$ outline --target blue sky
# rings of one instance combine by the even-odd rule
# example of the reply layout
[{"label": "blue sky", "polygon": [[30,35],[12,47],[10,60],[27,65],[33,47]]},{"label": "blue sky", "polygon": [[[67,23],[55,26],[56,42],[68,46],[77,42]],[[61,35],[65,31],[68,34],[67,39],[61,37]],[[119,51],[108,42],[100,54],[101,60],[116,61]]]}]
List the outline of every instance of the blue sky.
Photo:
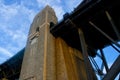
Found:
[{"label": "blue sky", "polygon": [[[25,47],[27,38],[27,35],[31,24],[33,20],[33,19],[37,13],[41,11],[46,5],[50,5],[55,11],[59,21],[63,18],[63,14],[67,13],[65,12],[70,12],[83,0],[0,0],[0,36],[0,64],[2,63],[14,55],[24,47]],[[109,67],[112,63],[116,58],[116,56],[120,55],[112,48],[112,47],[106,47],[104,50],[106,56],[108,57],[107,62],[109,62]],[[95,58],[97,62],[98,60],[99,64],[100,62],[99,58]]]},{"label": "blue sky", "polygon": [[50,5],[55,11],[59,21],[60,19],[61,21],[63,14],[67,13],[65,12],[70,12],[82,1],[78,0],[46,0],[0,0],[0,36],[0,64],[2,63],[14,55],[26,45],[26,41],[28,32],[31,24],[35,15],[40,11],[47,5]]}]

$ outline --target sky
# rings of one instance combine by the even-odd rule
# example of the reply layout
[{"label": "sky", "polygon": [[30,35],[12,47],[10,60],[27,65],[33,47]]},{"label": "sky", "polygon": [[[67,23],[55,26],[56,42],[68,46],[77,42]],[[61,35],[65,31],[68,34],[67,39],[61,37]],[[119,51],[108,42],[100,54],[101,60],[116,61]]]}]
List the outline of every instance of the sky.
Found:
[{"label": "sky", "polygon": [[[33,19],[37,13],[41,11],[46,5],[49,5],[54,9],[59,21],[63,18],[63,15],[67,12],[72,12],[77,5],[81,3],[82,0],[0,0],[0,64],[7,60],[13,56],[23,48],[25,47],[28,33],[30,26],[33,20]],[[105,53],[108,53],[104,55],[111,58],[108,58],[107,61],[109,65],[109,67],[111,66],[113,62],[119,54],[111,47],[106,47],[104,50]],[[101,62],[98,57],[94,59],[99,62],[99,65]],[[112,54],[112,58],[111,56]]]},{"label": "sky", "polygon": [[14,55],[24,47],[25,47],[28,33],[30,26],[33,20],[33,19],[37,13],[41,11],[46,5],[49,5],[54,9],[59,21],[63,18],[63,16],[66,12],[70,12],[69,13],[79,4],[80,4],[81,0],[49,0],[0,0],[0,36],[0,64],[2,63]]}]

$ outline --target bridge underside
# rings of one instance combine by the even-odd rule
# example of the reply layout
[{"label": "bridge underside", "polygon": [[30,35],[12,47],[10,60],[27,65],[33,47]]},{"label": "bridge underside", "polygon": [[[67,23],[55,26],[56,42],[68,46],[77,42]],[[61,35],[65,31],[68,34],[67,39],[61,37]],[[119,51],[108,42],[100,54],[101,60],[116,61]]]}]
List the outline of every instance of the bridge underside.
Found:
[{"label": "bridge underside", "polygon": [[[120,32],[120,18],[119,16],[120,12],[117,11],[119,11],[120,3],[119,4],[118,0],[116,2],[113,0],[106,1],[108,0],[101,1],[99,0],[96,1],[92,0],[87,0],[89,1],[82,4],[81,4],[70,14],[68,14],[64,15],[64,20],[58,24],[51,28],[51,33],[55,36],[57,37],[58,36],[62,37],[68,44],[80,50],[80,45],[77,28],[79,28],[83,31],[87,45],[97,50],[97,49],[101,49],[109,45],[114,42],[110,40],[95,28],[94,26],[96,26],[110,37],[115,41],[117,41],[119,40],[113,28],[113,26],[114,28],[115,26],[119,34]],[[114,23],[114,27],[111,23],[111,20],[113,24]],[[112,20],[108,19],[111,18],[112,18]]]},{"label": "bridge underside", "polygon": [[22,62],[23,58],[24,52],[25,49],[23,49],[20,51],[14,56],[2,64],[0,66],[0,80],[3,78],[7,78],[9,80],[14,80],[19,78],[21,67]]},{"label": "bridge underside", "polygon": [[[87,0],[87,1],[82,3],[76,8],[75,9],[71,14],[66,14],[64,15],[64,19],[56,25],[52,26],[51,25],[51,30],[50,30],[52,34],[56,37],[60,37],[64,39],[68,45],[69,45],[79,50],[81,50],[81,46],[79,38],[78,29],[79,28],[83,31],[86,43],[88,47],[88,51],[89,55],[94,57],[96,55],[95,51],[99,49],[101,49],[113,43],[119,46],[119,45],[115,42],[120,40],[118,36],[117,37],[117,33],[120,33],[120,11],[119,13],[120,7],[120,2],[118,2],[119,0],[98,0],[97,1],[91,0]],[[19,74],[20,74],[21,67],[24,51],[24,49],[23,49],[16,55],[4,63],[0,65],[0,78],[6,77],[7,78],[12,80],[16,78],[19,78]],[[110,38],[106,38],[106,33],[107,35]],[[95,28],[97,27],[98,29]],[[114,29],[115,27],[116,29]],[[117,31],[115,30],[117,29]],[[105,33],[102,33],[103,32]]]}]

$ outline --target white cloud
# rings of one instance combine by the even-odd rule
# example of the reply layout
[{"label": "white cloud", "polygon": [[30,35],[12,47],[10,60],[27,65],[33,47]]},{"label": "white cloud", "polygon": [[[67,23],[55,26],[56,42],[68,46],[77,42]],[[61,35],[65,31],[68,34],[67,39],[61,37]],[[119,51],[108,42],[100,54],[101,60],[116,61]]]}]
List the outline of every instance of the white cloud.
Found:
[{"label": "white cloud", "polygon": [[56,3],[61,1],[59,0],[37,0],[38,4],[39,2],[39,7],[43,6],[50,5],[53,3]]},{"label": "white cloud", "polygon": [[17,10],[18,6],[15,5],[17,4],[15,4],[9,6],[9,5],[0,4],[0,8],[1,6],[0,11],[0,15],[6,19],[7,20],[11,19],[12,17],[16,15],[18,11]]},{"label": "white cloud", "polygon": [[[66,1],[58,0],[29,0],[31,1],[25,0],[21,0],[19,4],[17,2],[10,4],[4,4],[4,0],[0,0],[0,31],[1,29],[0,35],[3,35],[0,38],[0,50],[1,48],[0,52],[3,54],[5,54],[11,56],[16,53],[25,46],[27,38],[28,30],[29,32],[30,24],[31,24],[34,17],[41,9],[47,5],[53,6],[51,7],[54,8],[54,9],[59,20],[63,18],[62,17],[65,12],[65,8],[67,8],[66,6],[64,9],[63,5],[64,7],[63,3]],[[70,2],[72,1],[67,1]]]},{"label": "white cloud", "polygon": [[66,10],[68,12],[70,12],[75,8],[79,5],[77,4],[80,4],[82,0],[68,0],[70,1],[64,0],[65,1],[61,0],[37,0],[37,1],[39,5],[39,7],[45,7],[47,5],[53,6],[52,7],[55,11],[59,21],[60,20],[62,19],[64,14],[65,14]]},{"label": "white cloud", "polygon": [[25,46],[27,38],[27,36],[24,32],[17,30],[13,35],[13,41],[16,41],[16,44],[19,44],[17,45],[19,48],[23,48]]},{"label": "white cloud", "polygon": [[27,34],[24,32],[24,28],[22,31],[22,29],[14,30],[7,29],[7,27],[4,27],[4,29],[2,29],[4,33],[4,35],[0,37],[0,42],[1,40],[0,45],[1,43],[0,47],[2,47],[6,49],[7,50],[8,50],[13,54],[15,54],[24,47],[25,47],[26,42],[27,38]]},{"label": "white cloud", "polygon": [[46,5],[50,5],[55,11],[56,15],[58,18],[58,20],[61,20],[63,17],[63,15],[65,12],[63,8],[62,1],[60,0],[37,0],[37,1],[39,5],[39,7],[45,7]]},{"label": "white cloud", "polygon": [[66,8],[67,6],[67,11],[70,12],[74,10],[74,8],[75,8],[84,0],[71,0],[69,1],[65,0]]},{"label": "white cloud", "polygon": [[24,6],[24,4],[23,4],[19,5],[18,11],[20,15],[21,13],[22,15],[21,14],[21,18],[23,14],[23,18],[24,16],[25,18],[24,14],[25,16],[26,14],[26,18],[31,22],[36,14],[36,11],[32,9],[30,9]]},{"label": "white cloud", "polygon": [[[0,3],[0,31],[1,29],[0,35],[3,35],[0,38],[0,52],[3,56],[3,54],[10,57],[17,53],[20,50],[25,46],[27,38],[27,34],[29,30],[29,28],[33,18],[35,17],[33,16],[37,13],[32,9],[30,9],[25,6],[22,4],[17,5],[16,3],[11,4],[9,5],[5,5],[1,0]],[[1,54],[0,56],[1,58]]]},{"label": "white cloud", "polygon": [[[46,5],[49,5],[49,2],[45,0],[37,0],[37,1],[39,4],[39,6]],[[41,4],[42,5],[40,5],[40,4]]]},{"label": "white cloud", "polygon": [[58,21],[62,19],[63,18],[63,14],[65,14],[65,12],[62,7],[62,6],[53,5],[52,7],[55,11],[57,18],[58,16]]},{"label": "white cloud", "polygon": [[5,57],[0,57],[0,64],[1,64],[7,60]]},{"label": "white cloud", "polygon": [[24,33],[22,29],[20,31],[20,29],[13,31],[15,30],[8,29],[7,27],[3,27],[1,28],[2,30],[5,34],[5,35],[9,35],[7,36],[11,38],[11,39],[15,41],[19,39],[19,41],[25,41],[27,36],[28,35]]},{"label": "white cloud", "polygon": [[[0,2],[0,17],[2,17],[2,19],[4,19],[7,22],[7,21],[9,22],[12,19],[13,21],[15,20],[16,21],[15,19],[17,19],[17,17],[19,17],[18,21],[19,21],[19,19],[21,19],[25,17],[27,18],[27,20],[29,20],[32,21],[36,13],[36,11],[34,9],[30,9],[27,7],[25,5],[21,3],[21,4],[18,5],[17,3],[11,4],[11,5],[6,5],[2,1]],[[17,17],[16,16],[17,16]],[[20,16],[20,17],[19,16]],[[14,19],[14,20],[13,20]],[[18,23],[19,23],[19,22]]]},{"label": "white cloud", "polygon": [[0,53],[5,55],[9,57],[12,57],[13,55],[13,54],[9,52],[9,51],[4,48],[0,47]]},{"label": "white cloud", "polygon": [[4,57],[0,57],[0,61],[3,60],[7,59]]},{"label": "white cloud", "polygon": [[59,3],[63,2],[60,0],[59,0],[55,0]]}]

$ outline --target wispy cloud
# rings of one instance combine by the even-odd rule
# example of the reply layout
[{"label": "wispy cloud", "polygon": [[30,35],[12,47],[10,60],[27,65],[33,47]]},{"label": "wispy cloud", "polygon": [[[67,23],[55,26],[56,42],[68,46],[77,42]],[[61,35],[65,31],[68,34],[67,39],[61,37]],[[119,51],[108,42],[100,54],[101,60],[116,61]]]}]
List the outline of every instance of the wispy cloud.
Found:
[{"label": "wispy cloud", "polygon": [[0,56],[0,64],[1,64],[7,60],[4,56],[2,56],[4,57]]},{"label": "wispy cloud", "polygon": [[62,19],[64,14],[65,14],[65,12],[62,7],[55,5],[52,6],[52,7],[55,11],[57,18],[58,16],[58,21]]},{"label": "wispy cloud", "polygon": [[12,57],[13,55],[13,54],[9,52],[9,51],[4,48],[0,47],[0,54],[3,54],[9,57]]},{"label": "wispy cloud", "polygon": [[[0,53],[5,55],[5,54],[9,56],[9,57],[15,54],[16,53],[25,46],[27,38],[27,35],[31,24],[35,15],[42,9],[47,5],[49,5],[53,8],[54,8],[56,14],[58,18],[58,20],[62,19],[63,13],[64,15],[67,10],[67,8],[72,8],[68,6],[72,6],[76,5],[76,0],[67,1],[66,0],[62,1],[64,0],[28,0],[30,1],[26,0],[18,0],[20,1],[16,0],[11,2],[11,0],[7,0],[9,2],[5,2],[6,0],[0,0],[0,35],[3,35],[0,38]],[[1,56],[0,54],[0,57],[2,60]],[[74,4],[71,4],[73,3],[74,1]],[[72,3],[70,3],[71,1]],[[80,0],[77,0],[78,1]]]},{"label": "wispy cloud", "polygon": [[[51,5],[56,5],[61,3],[65,1],[59,0],[38,0],[36,1],[40,4],[39,5],[41,4],[41,6],[49,5],[53,4]],[[62,6],[62,5],[61,4],[61,6]]]},{"label": "wispy cloud", "polygon": [[[65,14],[65,12],[62,5],[62,0],[37,0],[39,7],[45,7],[46,5],[50,5],[55,11],[57,18],[58,16],[58,21],[62,19],[63,14]],[[63,0],[63,2],[64,2],[64,1]]]},{"label": "wispy cloud", "polygon": [[75,8],[84,0],[71,0],[69,1],[65,0],[65,3],[64,3],[67,8],[67,11],[70,12],[74,10],[74,8]]},{"label": "wispy cloud", "polygon": [[17,8],[16,4],[10,5],[11,6],[7,5],[4,5],[2,2],[0,5],[1,9],[0,7],[0,13],[3,18],[7,20],[8,20],[17,14],[18,11],[17,10],[18,6]]},{"label": "wispy cloud", "polygon": [[49,5],[54,9],[56,14],[58,18],[58,20],[61,20],[62,19],[64,14],[66,13],[64,12],[70,12],[74,10],[74,8],[78,6],[78,4],[79,4],[84,0],[68,0],[70,1],[66,0],[62,1],[64,0],[37,0],[39,7],[43,7],[44,6]]},{"label": "wispy cloud", "polygon": [[25,46],[27,38],[27,36],[29,29],[31,23],[36,13],[34,10],[34,9],[27,8],[23,3],[22,5],[22,3],[18,5],[19,4],[15,3],[8,5],[4,4],[4,1],[2,0],[0,2],[0,32],[1,30],[0,35],[3,35],[0,38],[0,53],[8,55],[10,57],[16,53]]}]

